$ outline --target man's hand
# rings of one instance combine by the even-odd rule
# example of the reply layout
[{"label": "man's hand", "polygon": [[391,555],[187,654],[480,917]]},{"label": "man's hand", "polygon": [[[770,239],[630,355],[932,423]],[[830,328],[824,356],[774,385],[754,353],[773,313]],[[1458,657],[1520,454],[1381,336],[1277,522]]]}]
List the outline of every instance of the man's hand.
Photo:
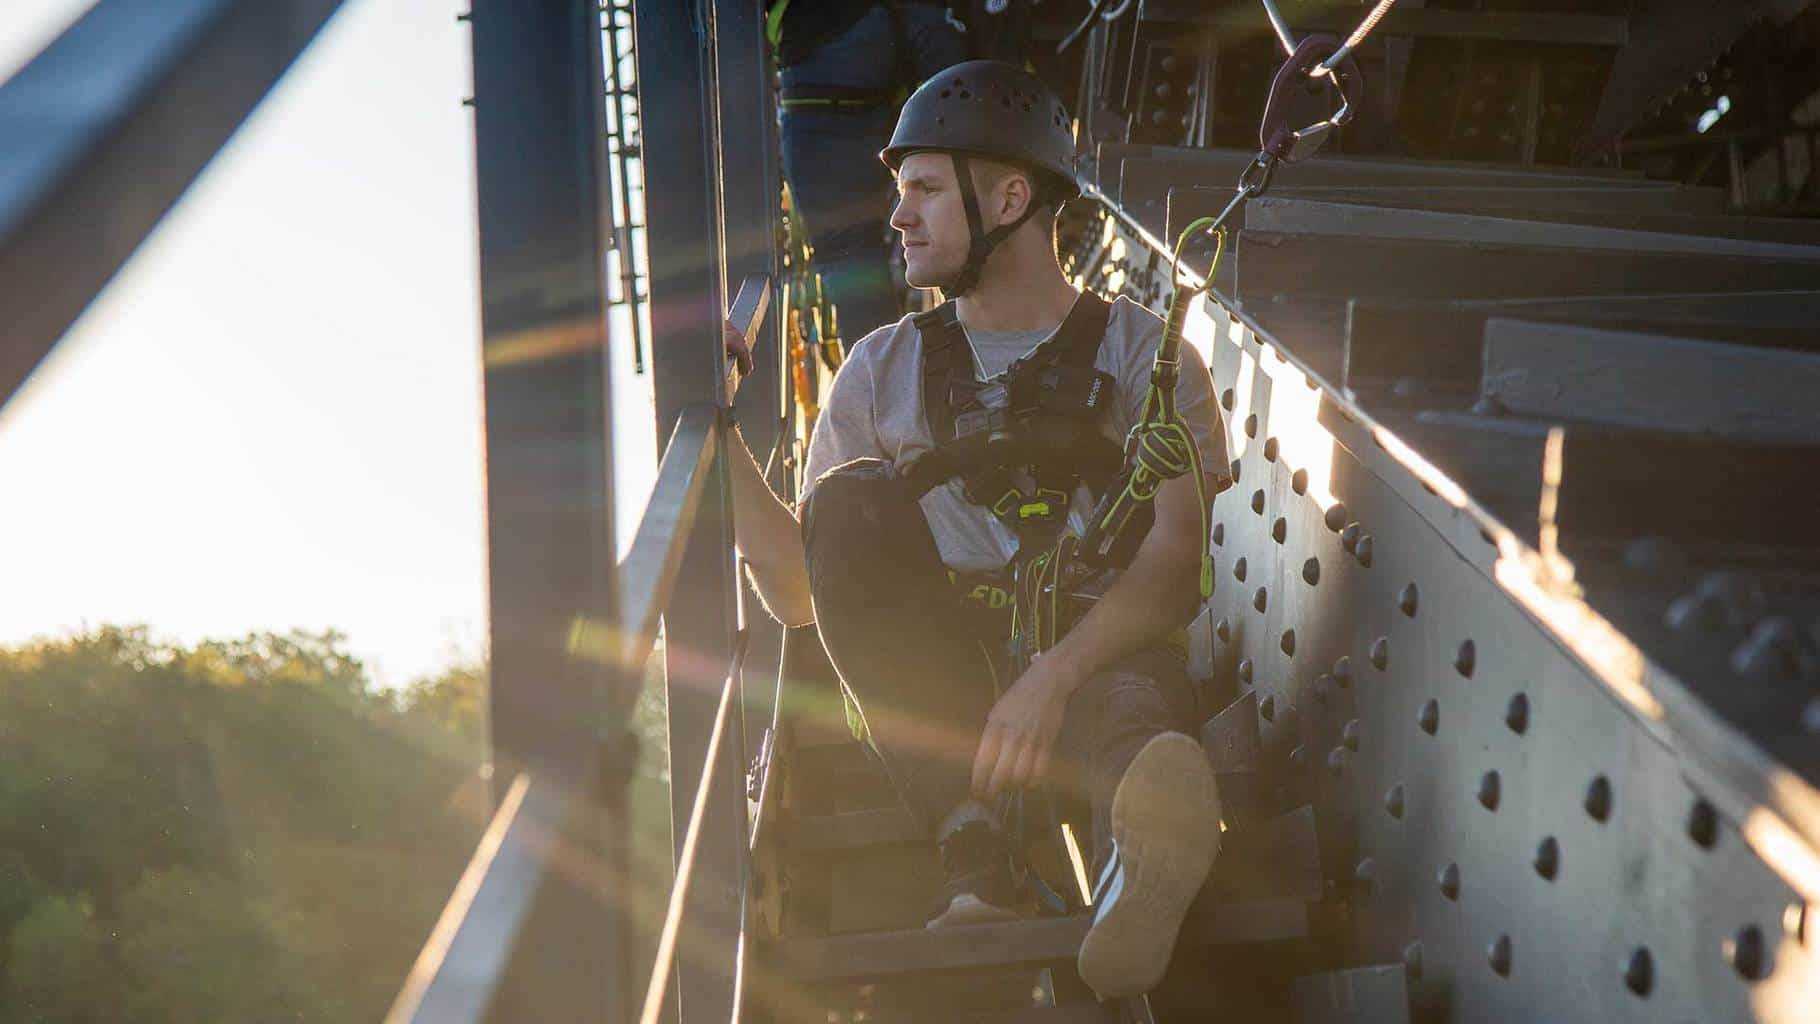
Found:
[{"label": "man's hand", "polygon": [[992,799],[1009,790],[1030,786],[1045,778],[1069,699],[1081,681],[1068,659],[1052,654],[1040,658],[1000,697],[989,715],[972,770],[972,789],[977,798]]}]

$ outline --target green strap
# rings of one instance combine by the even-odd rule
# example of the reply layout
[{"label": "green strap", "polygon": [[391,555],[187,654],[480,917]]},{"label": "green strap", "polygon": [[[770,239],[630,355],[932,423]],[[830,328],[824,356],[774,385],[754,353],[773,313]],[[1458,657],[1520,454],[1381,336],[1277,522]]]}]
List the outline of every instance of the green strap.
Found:
[{"label": "green strap", "polygon": [[766,18],[765,33],[768,44],[775,50],[779,45],[781,38],[783,18],[791,0],[775,0],[767,11]]}]

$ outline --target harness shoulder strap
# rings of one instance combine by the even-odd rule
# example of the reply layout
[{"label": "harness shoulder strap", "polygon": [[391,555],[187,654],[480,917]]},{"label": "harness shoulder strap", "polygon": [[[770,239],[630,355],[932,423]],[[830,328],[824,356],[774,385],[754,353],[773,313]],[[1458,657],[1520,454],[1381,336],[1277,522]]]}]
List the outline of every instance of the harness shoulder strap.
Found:
[{"label": "harness shoulder strap", "polygon": [[1109,324],[1111,304],[1091,292],[1083,291],[1055,333],[1021,362],[1038,367],[1051,364],[1086,369],[1093,367]]},{"label": "harness shoulder strap", "polygon": [[949,301],[912,319],[919,333],[923,352],[922,397],[923,407],[934,443],[938,447],[954,439],[956,417],[950,397],[950,385],[956,378],[972,374],[970,353],[953,300]]}]

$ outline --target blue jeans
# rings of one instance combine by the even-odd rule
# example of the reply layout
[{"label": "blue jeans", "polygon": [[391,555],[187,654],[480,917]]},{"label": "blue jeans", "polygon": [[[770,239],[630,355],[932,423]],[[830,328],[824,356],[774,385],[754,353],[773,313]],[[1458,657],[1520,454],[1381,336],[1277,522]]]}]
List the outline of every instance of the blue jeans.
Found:
[{"label": "blue jeans", "polygon": [[[796,210],[802,219],[826,293],[838,311],[841,337],[850,344],[877,327],[896,321],[901,314],[890,272],[892,247],[887,222],[894,200],[894,178],[876,155],[888,144],[898,115],[896,105],[887,102],[856,112],[783,108],[780,114],[783,167]],[[911,54],[900,62],[889,11],[878,5],[849,29],[820,46],[804,60],[781,70],[782,87],[830,87],[887,92],[897,86],[897,68],[908,65],[919,81],[965,58],[964,38],[946,21],[943,7],[907,3],[901,11]]]}]

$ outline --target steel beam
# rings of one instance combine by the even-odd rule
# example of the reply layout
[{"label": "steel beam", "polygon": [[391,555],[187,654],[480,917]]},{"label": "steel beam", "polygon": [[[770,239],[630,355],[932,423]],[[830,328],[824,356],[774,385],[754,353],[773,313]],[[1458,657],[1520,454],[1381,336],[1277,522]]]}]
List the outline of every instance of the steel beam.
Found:
[{"label": "steel beam", "polygon": [[1820,442],[1820,412],[1811,399],[1820,392],[1820,355],[1738,346],[1532,320],[1494,317],[1485,321],[1481,394],[1519,415],[1641,427],[1733,439]]},{"label": "steel beam", "polygon": [[0,294],[10,297],[0,325],[0,406],[4,404],[171,208],[339,7],[342,0],[101,0],[0,89]]},{"label": "steel beam", "polygon": [[[721,330],[726,305],[728,264],[722,92],[719,31],[726,0],[641,0],[636,5],[639,100],[643,130],[652,335],[652,368],[659,436],[665,436],[689,407],[723,408],[725,360]],[[682,1021],[727,1021],[739,1007],[740,945],[746,846],[744,701],[737,692],[732,732],[712,763],[703,763],[740,620],[740,585],[734,559],[725,448],[705,482],[702,505],[665,618],[665,659],[668,697],[673,837],[680,857],[684,830],[703,771],[715,773],[695,855],[693,882],[686,893],[675,983]],[[750,216],[758,200],[742,200],[742,212]]]},{"label": "steel beam", "polygon": [[627,708],[638,678],[577,639],[610,633],[618,618],[614,573],[612,429],[605,285],[611,230],[603,96],[604,82],[597,4],[578,2],[527,4],[509,0],[477,0],[472,13],[488,502],[493,749],[501,780],[527,769],[583,802],[564,831],[577,853],[539,892],[492,1019],[626,1018],[627,923],[611,888],[625,885],[626,784],[631,768],[625,721],[603,719],[602,710]]}]

